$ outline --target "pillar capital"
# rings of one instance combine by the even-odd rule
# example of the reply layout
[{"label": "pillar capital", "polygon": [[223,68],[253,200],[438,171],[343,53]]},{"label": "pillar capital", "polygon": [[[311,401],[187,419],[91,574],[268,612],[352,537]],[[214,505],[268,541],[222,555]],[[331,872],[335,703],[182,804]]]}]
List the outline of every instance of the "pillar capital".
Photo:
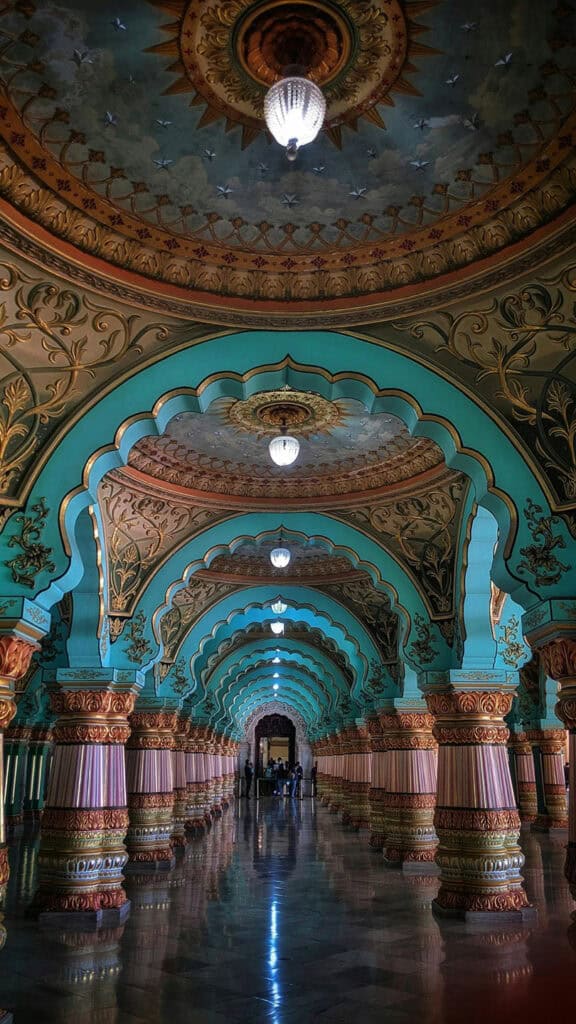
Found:
[{"label": "pillar capital", "polygon": [[430,711],[435,717],[434,735],[439,743],[448,743],[490,745],[505,745],[509,737],[509,731],[503,720],[511,709],[514,695],[513,691],[469,689],[463,690],[450,689],[446,691],[426,694],[426,700]]},{"label": "pillar capital", "polygon": [[166,711],[155,709],[147,709],[143,708],[132,713],[129,720],[131,729],[131,733],[127,745],[131,749],[154,749],[173,750],[176,746],[176,733],[178,718],[176,711]]}]

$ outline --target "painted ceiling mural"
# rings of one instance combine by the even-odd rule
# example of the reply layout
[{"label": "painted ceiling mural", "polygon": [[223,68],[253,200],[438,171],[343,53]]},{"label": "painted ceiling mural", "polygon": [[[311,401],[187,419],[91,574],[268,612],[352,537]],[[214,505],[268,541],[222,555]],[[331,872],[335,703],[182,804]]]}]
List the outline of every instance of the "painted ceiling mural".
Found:
[{"label": "painted ceiling mural", "polygon": [[[0,16],[2,81],[0,187],[9,201],[57,235],[87,252],[146,278],[200,294],[280,302],[349,297],[382,293],[462,268],[513,243],[560,212],[573,198],[573,121],[574,13],[571,4],[542,0],[526,18],[523,0],[505,4],[488,0],[472,21],[467,0],[350,2],[345,0],[296,5],[238,0],[222,4],[126,1],[121,12],[108,0],[95,6],[79,0],[47,5],[25,0],[5,5]],[[291,166],[263,130],[263,94],[298,49],[329,100],[326,130]]]},{"label": "painted ceiling mural", "polygon": [[[244,721],[280,656],[280,674],[310,727],[325,729],[402,694],[409,678],[439,661],[461,666],[466,638],[467,557],[481,474],[487,478],[487,508],[507,500],[510,547],[524,530],[519,574],[543,601],[560,581],[565,596],[574,564],[569,535],[576,541],[576,239],[573,204],[576,187],[576,4],[557,0],[500,2],[459,0],[131,0],[114,2],[8,0],[0,11],[0,489],[1,574],[31,598],[43,593],[38,576],[57,593],[51,631],[17,690],[21,708],[42,716],[56,672],[78,646],[73,597],[59,588],[74,543],[61,505],[86,495],[99,635],[93,639],[104,664],[142,669],[147,699],[185,702],[199,720]],[[322,134],[291,163],[264,130],[262,97],[288,64],[302,62],[325,93],[328,113]],[[481,411],[500,443],[520,455],[507,480],[495,475],[482,431],[464,443],[465,415],[438,400],[443,385]],[[40,489],[70,437],[84,457],[65,493]],[[533,721],[547,713],[541,678],[533,665],[522,670],[518,714]],[[295,465],[279,468],[270,462],[268,442],[286,429],[301,442]],[[281,642],[270,637],[270,603],[293,596]],[[284,539],[292,552],[288,569],[273,569],[270,553]],[[101,433],[82,427],[109,397]],[[351,341],[362,347],[361,367],[341,354]],[[413,602],[402,602],[391,581],[396,570]],[[431,387],[417,399],[416,375],[423,371]],[[301,516],[298,529],[285,527],[283,513]],[[483,582],[489,601],[490,548]],[[196,543],[190,565],[182,553]]]}]

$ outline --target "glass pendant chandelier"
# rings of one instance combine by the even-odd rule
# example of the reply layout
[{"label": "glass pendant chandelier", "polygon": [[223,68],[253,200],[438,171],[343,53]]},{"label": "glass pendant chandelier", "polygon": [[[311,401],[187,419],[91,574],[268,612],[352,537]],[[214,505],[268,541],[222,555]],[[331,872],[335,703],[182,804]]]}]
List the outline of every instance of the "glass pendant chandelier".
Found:
[{"label": "glass pendant chandelier", "polygon": [[271,608],[274,613],[278,615],[282,615],[286,611],[288,606],[281,599],[277,599],[274,603],[271,604]]},{"label": "glass pendant chandelier", "polygon": [[291,557],[291,552],[286,548],[281,546],[273,549],[270,553],[270,561],[275,568],[285,568],[289,564]]},{"label": "glass pendant chandelier", "polygon": [[281,621],[274,621],[270,623],[270,628],[274,635],[282,635],[284,632],[284,623]]},{"label": "glass pendant chandelier", "polygon": [[267,93],[264,102],[264,116],[268,129],[276,141],[285,148],[288,160],[295,161],[299,147],[313,142],[323,125],[326,109],[326,102],[321,90],[314,82],[300,75],[288,75],[274,84]]},{"label": "glass pendant chandelier", "polygon": [[271,459],[277,466],[282,467],[292,465],[296,460],[299,454],[300,446],[298,439],[290,435],[282,434],[273,438],[269,443],[268,449]]}]

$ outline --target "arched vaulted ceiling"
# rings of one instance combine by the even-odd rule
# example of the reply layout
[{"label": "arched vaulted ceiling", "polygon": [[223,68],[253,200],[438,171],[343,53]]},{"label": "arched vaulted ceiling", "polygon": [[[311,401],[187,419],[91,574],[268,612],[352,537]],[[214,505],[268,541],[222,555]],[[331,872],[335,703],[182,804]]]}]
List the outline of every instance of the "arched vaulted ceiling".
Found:
[{"label": "arched vaulted ceiling", "polygon": [[[67,0],[55,7],[18,0],[0,11],[0,289],[0,492],[5,594],[35,598],[54,622],[41,670],[49,677],[68,660],[146,672],[145,698],[183,704],[197,717],[232,731],[269,698],[275,670],[281,695],[313,729],[328,729],[404,692],[406,673],[460,666],[470,650],[483,648],[463,610],[486,599],[490,561],[493,578],[524,606],[569,595],[576,522],[574,257],[575,13],[571,4],[545,0],[538,4],[485,2],[474,21],[465,0],[376,0],[283,4],[250,0],[207,6],[195,0],[127,0],[122,9]],[[283,65],[292,38],[309,39],[306,58],[329,103],[324,133],[290,165],[263,129],[261,98]],[[483,567],[482,586],[467,587],[469,537],[478,503],[496,516],[499,537],[472,560]],[[267,457],[267,442],[284,424],[300,438],[301,453],[294,467],[278,470]],[[270,604],[279,596],[288,604],[283,638],[270,636]],[[272,570],[269,551],[283,536],[293,553],[288,570]],[[35,687],[27,698],[38,714],[43,700]]]}]

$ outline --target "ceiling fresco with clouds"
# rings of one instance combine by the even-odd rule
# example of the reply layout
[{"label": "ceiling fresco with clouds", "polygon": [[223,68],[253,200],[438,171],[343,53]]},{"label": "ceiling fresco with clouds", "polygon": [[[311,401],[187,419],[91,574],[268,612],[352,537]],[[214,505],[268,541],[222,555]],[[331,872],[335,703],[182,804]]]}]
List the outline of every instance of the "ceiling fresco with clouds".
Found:
[{"label": "ceiling fresco with clouds", "polygon": [[[531,6],[528,18],[524,1],[470,5],[467,0],[357,3],[345,0],[299,5],[300,36],[315,41],[303,56],[328,97],[325,132],[290,165],[263,129],[262,100],[270,81],[279,76],[286,4],[241,0],[214,5],[184,0],[88,4],[83,0],[48,5],[26,0],[5,6],[0,15],[0,74],[5,85],[0,130],[5,145],[3,190],[43,224],[83,248],[145,276],[193,289],[279,300],[366,294],[445,273],[501,248],[556,213],[569,199],[560,169],[570,156],[573,100],[574,28],[572,6],[549,0]],[[24,188],[20,170],[7,171],[11,160],[34,176],[35,185]],[[43,189],[57,193],[62,207],[47,207]],[[254,39],[264,40],[256,60]],[[536,193],[546,181],[545,197]]]}]

